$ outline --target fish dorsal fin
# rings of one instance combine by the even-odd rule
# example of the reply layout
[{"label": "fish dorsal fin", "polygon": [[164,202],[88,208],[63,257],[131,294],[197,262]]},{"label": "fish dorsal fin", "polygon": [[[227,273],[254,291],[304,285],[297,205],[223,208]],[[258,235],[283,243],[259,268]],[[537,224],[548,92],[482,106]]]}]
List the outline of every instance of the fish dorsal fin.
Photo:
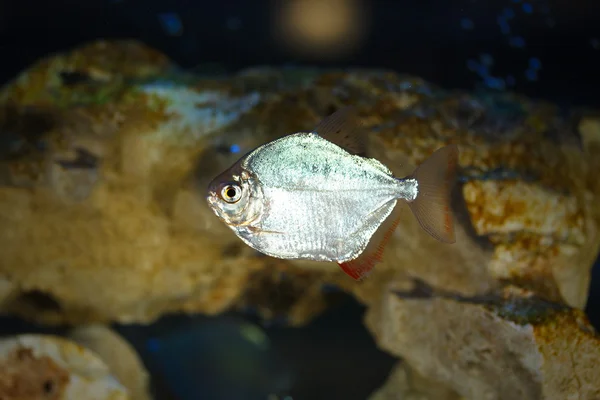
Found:
[{"label": "fish dorsal fin", "polygon": [[322,120],[312,132],[319,135],[325,139],[341,147],[352,154],[359,155],[364,155],[366,152],[366,147],[363,139],[360,135],[360,129],[361,125],[355,113],[355,108],[351,106],[345,106]]}]

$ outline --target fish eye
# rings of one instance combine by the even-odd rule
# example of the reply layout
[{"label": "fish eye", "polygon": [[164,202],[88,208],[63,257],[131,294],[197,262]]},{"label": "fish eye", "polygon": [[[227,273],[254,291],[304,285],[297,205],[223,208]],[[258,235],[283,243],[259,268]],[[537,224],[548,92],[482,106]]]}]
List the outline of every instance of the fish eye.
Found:
[{"label": "fish eye", "polygon": [[241,197],[242,192],[241,188],[237,185],[232,184],[228,184],[221,189],[221,196],[226,202],[231,203],[236,203]]}]

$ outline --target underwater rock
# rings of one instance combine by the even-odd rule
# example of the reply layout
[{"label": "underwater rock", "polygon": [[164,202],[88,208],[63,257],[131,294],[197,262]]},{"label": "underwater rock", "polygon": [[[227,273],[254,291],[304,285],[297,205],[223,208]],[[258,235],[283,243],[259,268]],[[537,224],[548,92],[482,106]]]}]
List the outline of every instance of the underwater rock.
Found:
[{"label": "underwater rock", "polygon": [[89,325],[75,328],[69,333],[68,337],[72,340],[99,355],[119,382],[126,388],[130,396],[131,400],[150,400],[149,387],[149,374],[135,349],[125,340],[119,335],[108,327],[101,325]]},{"label": "underwater rock", "polygon": [[371,395],[367,400],[462,400],[459,396],[450,389],[443,385],[429,380],[421,376],[404,362],[400,361],[394,367],[384,385]]},{"label": "underwater rock", "polygon": [[[574,124],[561,118],[557,107],[509,94],[475,95],[445,91],[417,78],[380,70],[340,70],[252,68],[233,76],[195,76],[180,70],[163,55],[135,41],[99,41],[39,61],[0,91],[0,141],[6,145],[0,157],[0,276],[9,288],[1,309],[44,323],[149,322],[164,314],[177,311],[216,314],[230,308],[259,306],[259,312],[287,316],[289,324],[303,324],[326,306],[322,288],[334,286],[350,292],[367,305],[380,302],[383,286],[392,283],[400,288],[415,276],[432,286],[466,296],[477,295],[508,283],[534,291],[538,296],[581,309],[585,304],[591,266],[599,250],[600,186],[593,180],[599,148],[582,139]],[[455,190],[456,243],[448,246],[428,236],[408,210],[385,255],[385,260],[364,283],[359,284],[346,277],[335,264],[281,261],[258,254],[243,243],[208,209],[204,196],[207,183],[245,152],[275,137],[313,128],[321,118],[348,103],[354,105],[369,135],[369,152],[400,175],[409,173],[436,148],[452,142],[460,145],[460,181]],[[278,278],[284,270],[288,281]]]},{"label": "underwater rock", "polygon": [[0,340],[0,398],[4,400],[40,400],[44,399],[61,400],[104,400],[127,400],[131,399],[126,389],[112,376],[108,367],[92,352],[70,341],[57,337],[46,335],[22,335]]},{"label": "underwater rock", "polygon": [[442,383],[468,399],[568,399],[572,398],[593,400],[600,397],[600,370],[596,367],[600,361],[600,337],[589,324],[582,311],[560,304],[545,301],[522,289],[507,287],[495,294],[473,297],[463,297],[433,290],[419,283],[410,291],[388,291],[383,302],[369,310],[366,321],[380,348],[400,357],[421,375]]}]

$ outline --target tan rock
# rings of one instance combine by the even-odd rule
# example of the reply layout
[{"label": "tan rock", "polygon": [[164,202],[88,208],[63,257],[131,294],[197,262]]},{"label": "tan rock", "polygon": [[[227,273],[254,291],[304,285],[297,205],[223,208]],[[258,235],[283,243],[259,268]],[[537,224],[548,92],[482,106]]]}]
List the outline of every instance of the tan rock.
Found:
[{"label": "tan rock", "polygon": [[[365,304],[377,304],[386,285],[404,286],[416,276],[433,286],[472,297],[508,282],[535,291],[539,296],[580,308],[585,304],[590,268],[598,252],[599,187],[592,178],[599,149],[591,145],[583,149],[577,135],[552,106],[507,94],[482,98],[444,91],[419,79],[377,70],[331,71],[254,68],[231,77],[201,78],[182,73],[162,55],[134,41],[98,42],[38,62],[0,92],[0,136],[12,149],[0,158],[0,274],[10,288],[2,309],[46,323],[148,322],[171,311],[218,313],[233,306],[260,300],[265,316],[277,309],[292,317],[291,324],[304,323],[327,305],[320,294],[323,283],[335,284],[355,294]],[[282,134],[311,129],[320,119],[342,104],[354,104],[370,136],[369,151],[399,174],[408,173],[438,147],[453,141],[460,146],[461,184],[457,185],[454,202],[458,243],[443,245],[425,234],[408,210],[381,264],[365,284],[356,284],[333,264],[283,261],[257,255],[210,212],[203,197],[207,182],[240,157],[226,150],[235,143],[243,152]],[[292,286],[276,278],[283,269],[292,278]],[[542,209],[548,218],[538,217]]]},{"label": "tan rock", "polygon": [[367,323],[381,348],[402,358],[420,374],[446,385],[468,399],[582,399],[596,399],[600,397],[600,370],[596,367],[600,361],[600,338],[589,324],[581,311],[538,299],[519,289],[506,289],[501,294],[467,298],[445,293],[429,292],[421,286],[407,292],[388,292],[381,304],[368,312]]},{"label": "tan rock", "polygon": [[457,394],[447,387],[436,382],[433,382],[421,376],[404,362],[398,362],[391,372],[385,384],[371,395],[368,400],[463,400]]},{"label": "tan rock", "polygon": [[127,400],[131,398],[126,390],[111,374],[109,369],[96,355],[82,347],[67,340],[58,337],[39,335],[22,335],[16,337],[0,340],[0,397],[4,400],[40,400],[44,399],[61,400]]},{"label": "tan rock", "polygon": [[149,387],[149,375],[142,361],[133,347],[120,336],[109,328],[102,325],[90,325],[88,326],[82,326],[72,330],[68,336],[72,340],[97,354],[106,364],[112,373],[121,384],[126,388],[132,400],[150,400]]}]

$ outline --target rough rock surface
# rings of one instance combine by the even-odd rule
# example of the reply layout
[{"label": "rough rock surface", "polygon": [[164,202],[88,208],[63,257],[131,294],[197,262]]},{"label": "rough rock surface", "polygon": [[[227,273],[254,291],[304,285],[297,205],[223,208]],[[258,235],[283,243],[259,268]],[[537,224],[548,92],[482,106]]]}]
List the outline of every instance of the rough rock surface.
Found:
[{"label": "rough rock surface", "polygon": [[420,282],[410,291],[388,291],[380,304],[371,308],[366,318],[367,324],[382,349],[401,357],[421,375],[446,385],[468,399],[552,399],[596,399],[600,398],[600,336],[592,329],[581,311],[540,299],[520,289],[508,287],[498,294],[475,297],[464,297],[433,291]]},{"label": "rough rock surface", "polygon": [[371,395],[367,400],[463,400],[456,393],[444,385],[432,381],[421,376],[404,362],[400,361],[392,370],[385,384]]},{"label": "rough rock surface", "polygon": [[108,327],[103,325],[91,325],[87,326],[81,326],[74,329],[69,333],[68,338],[97,354],[108,367],[113,375],[127,390],[130,396],[131,400],[150,400],[149,387],[149,374],[135,349],[122,337]]},{"label": "rough rock surface", "polygon": [[[599,188],[593,177],[599,163],[592,128],[582,141],[574,120],[562,120],[556,107],[508,94],[478,96],[444,91],[417,78],[376,70],[329,71],[256,68],[228,77],[200,77],[183,74],[163,55],[134,41],[98,42],[39,61],[0,91],[0,244],[0,308],[48,323],[76,323],[100,321],[148,322],[169,311],[217,313],[231,306],[264,301],[267,310],[283,298],[283,313],[291,312],[293,323],[303,323],[323,305],[319,294],[323,283],[337,284],[367,303],[378,301],[381,283],[392,280],[400,284],[415,276],[433,286],[470,296],[510,283],[532,290],[544,298],[582,308],[585,304],[590,267],[598,252]],[[385,259],[365,285],[352,283],[335,265],[303,262],[289,263],[260,256],[243,244],[208,210],[203,197],[206,183],[239,156],[230,146],[238,145],[242,153],[265,141],[290,132],[311,129],[321,118],[343,104],[355,104],[370,135],[369,150],[399,174],[408,173],[438,147],[451,142],[460,144],[461,181],[456,190],[457,244],[441,245],[422,231],[408,210]],[[283,270],[292,281],[280,279]]]},{"label": "rough rock surface", "polygon": [[0,398],[4,400],[121,400],[127,400],[131,398],[125,388],[112,376],[108,367],[92,352],[70,341],[58,337],[39,335],[22,335],[0,340]]}]

